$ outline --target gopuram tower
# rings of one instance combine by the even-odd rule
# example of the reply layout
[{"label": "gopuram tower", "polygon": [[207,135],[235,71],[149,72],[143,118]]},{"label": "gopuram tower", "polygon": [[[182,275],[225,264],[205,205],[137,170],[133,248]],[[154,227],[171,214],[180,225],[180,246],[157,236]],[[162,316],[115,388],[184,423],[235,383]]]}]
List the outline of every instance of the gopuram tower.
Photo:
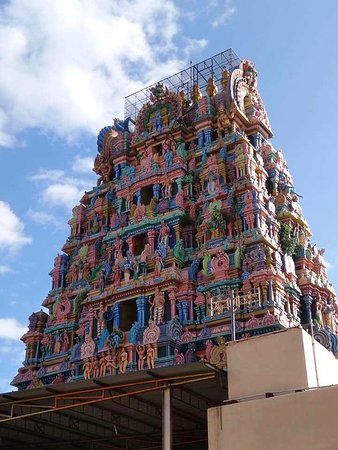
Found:
[{"label": "gopuram tower", "polygon": [[38,386],[205,360],[220,369],[226,368],[225,348],[228,341],[302,325],[333,353],[338,354],[337,327],[338,313],[334,290],[328,280],[322,251],[310,242],[311,232],[305,219],[284,156],[271,144],[272,133],[266,111],[257,87],[257,72],[251,61],[241,61],[230,49],[126,98],[125,120],[114,119],[114,125],[103,127],[98,136],[94,171],[98,175],[97,186],[85,193],[69,221],[70,233],[51,270],[52,288],[42,304],[47,312],[35,312],[29,318],[29,327],[22,340],[26,345],[25,361],[12,382],[20,390]]}]

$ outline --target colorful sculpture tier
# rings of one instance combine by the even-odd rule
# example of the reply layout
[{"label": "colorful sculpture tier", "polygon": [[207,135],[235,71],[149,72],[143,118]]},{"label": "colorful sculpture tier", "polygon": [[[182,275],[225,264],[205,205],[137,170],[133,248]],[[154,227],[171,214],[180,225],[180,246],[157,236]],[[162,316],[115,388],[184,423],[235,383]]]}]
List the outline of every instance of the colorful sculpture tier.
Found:
[{"label": "colorful sculpture tier", "polygon": [[21,339],[26,345],[26,358],[12,384],[20,389],[61,382],[204,360],[222,369],[226,366],[225,346],[234,334],[239,339],[294,326],[314,327],[316,337],[334,353],[338,354],[337,325],[337,308],[334,291],[327,277],[322,251],[310,243],[310,230],[304,218],[286,162],[281,152],[274,149],[269,140],[272,134],[265,109],[257,88],[257,71],[247,59],[229,67],[215,79],[209,58],[210,74],[206,87],[194,84],[180,90],[159,82],[146,93],[147,101],[126,120],[115,119],[113,125],[103,128],[98,137],[98,150],[93,169],[98,176],[97,186],[85,193],[69,221],[70,234],[50,273],[53,281],[52,288],[42,305],[50,312],[34,312],[29,319],[29,330]]}]

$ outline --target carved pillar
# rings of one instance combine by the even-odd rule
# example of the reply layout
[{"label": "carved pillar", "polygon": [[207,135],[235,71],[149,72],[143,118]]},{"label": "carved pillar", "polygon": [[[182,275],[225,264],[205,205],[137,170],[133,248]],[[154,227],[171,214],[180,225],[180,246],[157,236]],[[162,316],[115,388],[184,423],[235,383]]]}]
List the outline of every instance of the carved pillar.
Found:
[{"label": "carved pillar", "polygon": [[127,242],[131,255],[134,255],[134,238],[133,236],[129,238],[128,237]]},{"label": "carved pillar", "polygon": [[135,192],[136,202],[137,205],[141,205],[141,191],[140,189]]},{"label": "carved pillar", "polygon": [[175,181],[177,185],[178,189],[178,191],[182,191],[182,187],[183,179],[180,177],[175,180]]},{"label": "carved pillar", "polygon": [[139,296],[136,301],[137,309],[137,321],[141,327],[144,327],[145,325],[145,311],[147,300],[148,299],[144,296]]},{"label": "carved pillar", "polygon": [[118,179],[120,179],[121,175],[121,166],[120,164],[116,164],[115,167],[115,177]]},{"label": "carved pillar", "polygon": [[204,147],[202,149],[202,163],[204,166],[207,162],[207,149],[208,148]]},{"label": "carved pillar", "polygon": [[177,305],[178,314],[180,322],[183,323],[183,317],[182,302],[178,302]]},{"label": "carved pillar", "polygon": [[169,292],[170,307],[171,315],[171,319],[173,319],[176,315],[176,291],[177,290],[173,289]]},{"label": "carved pillar", "polygon": [[132,363],[133,361],[133,352],[134,346],[132,345],[128,345],[127,347],[126,345],[126,350],[128,354],[128,363]]},{"label": "carved pillar", "polygon": [[181,236],[180,228],[180,224],[176,224],[173,226],[175,233],[175,243],[178,242]]},{"label": "carved pillar", "polygon": [[60,286],[61,288],[65,288],[66,284],[67,265],[66,261],[62,266],[60,272]]},{"label": "carved pillar", "polygon": [[97,262],[97,251],[94,243],[89,246],[89,249],[87,259],[89,263],[91,268],[95,267]]},{"label": "carved pillar", "polygon": [[155,230],[151,230],[147,232],[148,240],[148,241],[150,245],[151,249],[151,254],[153,254],[155,249],[155,240],[156,232]]},{"label": "carved pillar", "polygon": [[306,293],[303,297],[304,302],[305,306],[305,324],[308,325],[312,324],[312,314],[311,307],[313,299],[311,295],[307,294]]},{"label": "carved pillar", "polygon": [[204,130],[205,144],[206,146],[210,146],[211,144],[211,128],[207,128]]},{"label": "carved pillar", "polygon": [[203,294],[199,292],[194,302],[196,306],[195,305],[195,309],[197,316],[197,321],[200,323],[202,323],[205,317],[205,308],[206,310],[205,303],[205,298]]},{"label": "carved pillar", "polygon": [[154,184],[153,187],[153,197],[157,199],[158,200],[159,200],[160,194],[160,185],[158,184]]},{"label": "carved pillar", "polygon": [[77,228],[76,233],[78,236],[81,235],[83,220],[84,222],[86,209],[83,205],[79,205],[77,211]]},{"label": "carved pillar", "polygon": [[292,315],[291,308],[291,296],[288,294],[286,297],[286,304],[285,302],[286,309],[285,307],[288,316],[290,317]]},{"label": "carved pillar", "polygon": [[57,289],[59,286],[59,271],[55,268],[48,274],[52,276],[52,289]]},{"label": "carved pillar", "polygon": [[275,297],[275,293],[273,288],[273,284],[271,280],[270,279],[268,286],[268,300],[269,304],[274,304]]},{"label": "carved pillar", "polygon": [[127,172],[127,166],[126,162],[122,162],[120,165],[121,169],[121,177],[124,178],[126,176]]},{"label": "carved pillar", "polygon": [[182,313],[182,323],[183,323],[188,321],[189,311],[189,306],[190,302],[188,301],[183,301],[179,303],[181,303]]},{"label": "carved pillar", "polygon": [[189,302],[189,320],[193,320],[193,299],[191,298]]},{"label": "carved pillar", "polygon": [[117,328],[116,329],[120,328],[120,303],[117,303],[112,306],[111,310],[113,314],[113,328]]},{"label": "carved pillar", "polygon": [[198,133],[197,138],[198,136],[198,147],[202,148],[204,143],[204,137],[203,130],[199,130]]}]

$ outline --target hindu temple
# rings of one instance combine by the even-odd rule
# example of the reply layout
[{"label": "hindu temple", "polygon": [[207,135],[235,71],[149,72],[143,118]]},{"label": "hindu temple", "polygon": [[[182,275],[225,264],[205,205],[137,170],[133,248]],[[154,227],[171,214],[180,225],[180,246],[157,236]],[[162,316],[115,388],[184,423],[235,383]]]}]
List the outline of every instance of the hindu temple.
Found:
[{"label": "hindu temple", "polygon": [[302,326],[334,354],[338,354],[337,324],[338,312],[334,290],[328,279],[322,250],[310,241],[311,231],[303,215],[298,195],[282,152],[274,148],[271,139],[273,135],[266,110],[258,90],[258,74],[252,62],[239,59],[232,50],[227,50],[125,98],[125,119],[116,119],[99,132],[93,171],[97,174],[97,185],[89,189],[74,207],[69,222],[69,234],[50,271],[51,289],[42,303],[43,308],[29,317],[28,332],[21,338],[26,347],[25,359],[12,383],[20,390],[54,384],[187,364],[202,360],[221,370],[226,368],[226,347],[228,342],[284,329]]}]

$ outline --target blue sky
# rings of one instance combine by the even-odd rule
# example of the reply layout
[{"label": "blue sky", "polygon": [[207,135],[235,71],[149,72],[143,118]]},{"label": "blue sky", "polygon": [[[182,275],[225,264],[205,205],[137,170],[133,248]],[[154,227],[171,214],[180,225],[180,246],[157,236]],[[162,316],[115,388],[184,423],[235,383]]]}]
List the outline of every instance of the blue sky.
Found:
[{"label": "blue sky", "polygon": [[336,46],[338,41],[338,3],[334,0],[285,0],[281,1],[261,0],[118,0],[0,0],[0,308],[0,391],[10,390],[9,383],[23,359],[23,345],[19,340],[27,325],[29,314],[37,310],[51,287],[50,272],[54,258],[68,236],[67,222],[84,189],[89,190],[96,180],[91,168],[96,152],[96,134],[116,116],[123,118],[123,97],[157,80],[230,47],[243,59],[250,59],[255,63],[259,76],[259,86],[274,132],[273,145],[282,150],[288,162],[297,193],[303,196],[301,204],[313,234],[313,242],[326,249],[325,255],[331,280],[338,287],[338,244],[337,175],[338,157],[336,140],[338,93],[338,67]]}]

